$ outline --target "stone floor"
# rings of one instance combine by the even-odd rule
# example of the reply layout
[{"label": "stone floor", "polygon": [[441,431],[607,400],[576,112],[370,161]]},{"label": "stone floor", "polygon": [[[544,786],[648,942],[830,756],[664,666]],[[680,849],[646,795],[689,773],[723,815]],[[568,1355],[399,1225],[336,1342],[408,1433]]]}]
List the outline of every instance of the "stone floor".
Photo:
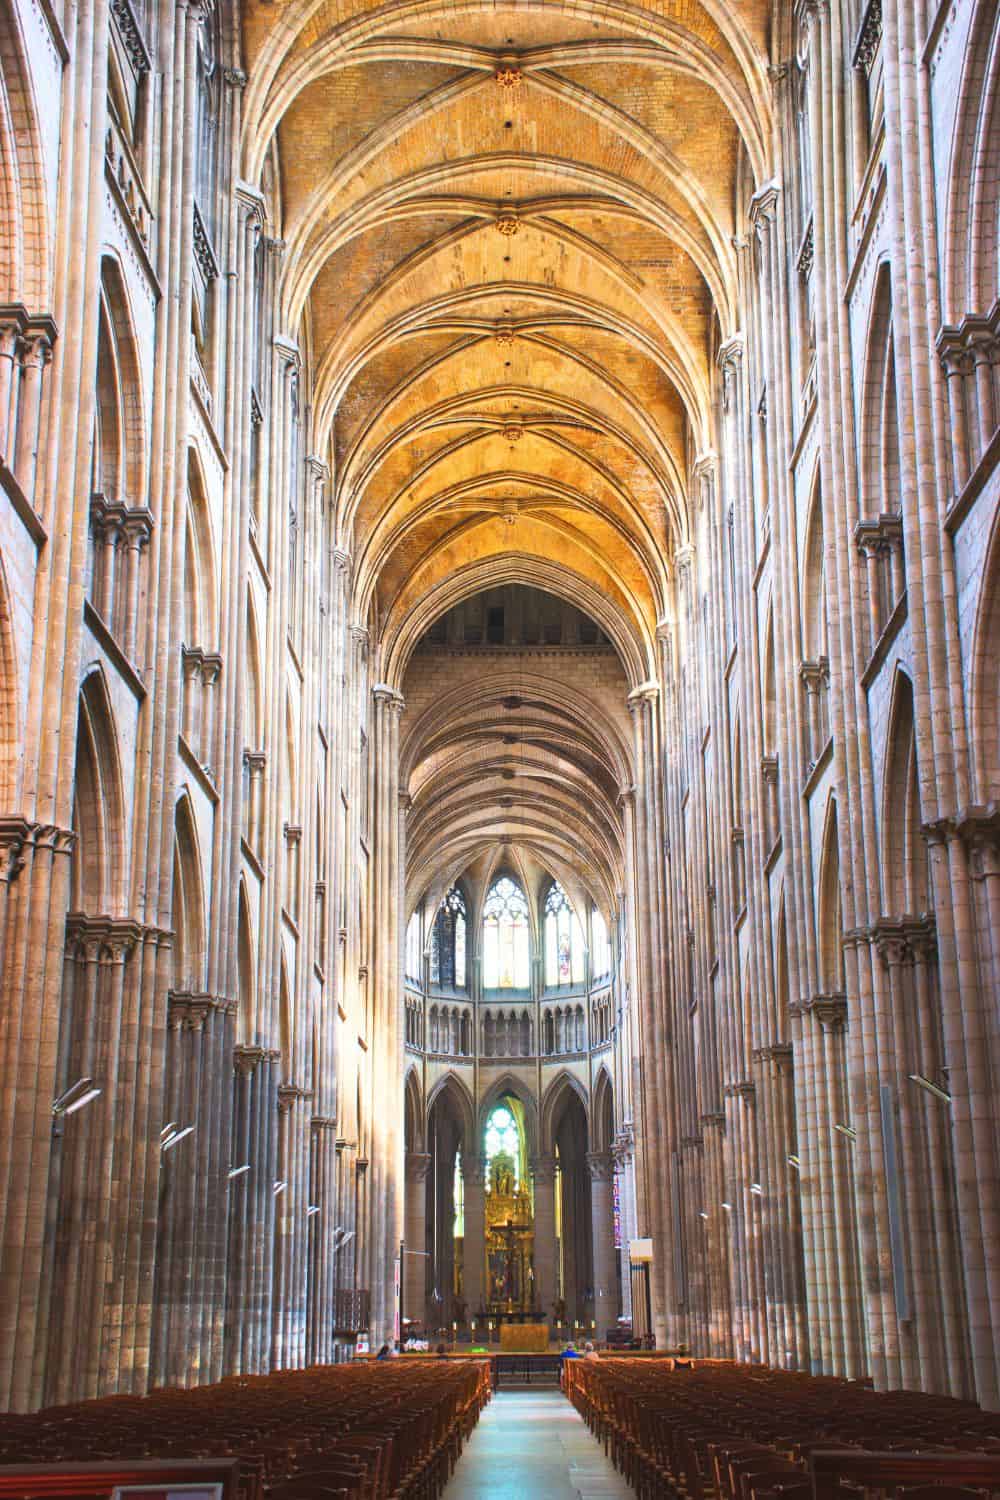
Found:
[{"label": "stone floor", "polygon": [[494,1396],[467,1445],[442,1500],[544,1500],[634,1500],[634,1492],[613,1467],[573,1406],[556,1390],[500,1391]]}]

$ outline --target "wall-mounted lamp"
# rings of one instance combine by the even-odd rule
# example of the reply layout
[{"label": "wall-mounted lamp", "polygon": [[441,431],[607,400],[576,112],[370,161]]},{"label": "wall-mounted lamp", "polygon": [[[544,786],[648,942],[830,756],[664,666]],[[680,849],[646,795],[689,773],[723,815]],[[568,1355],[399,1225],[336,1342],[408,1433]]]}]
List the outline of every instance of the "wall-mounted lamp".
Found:
[{"label": "wall-mounted lamp", "polygon": [[101,1087],[94,1086],[92,1078],[88,1076],[79,1079],[57,1097],[52,1103],[52,1112],[54,1116],[67,1116],[82,1108],[102,1093]]},{"label": "wall-mounted lamp", "polygon": [[908,1075],[910,1080],[943,1102],[950,1104],[953,1100],[950,1093],[923,1075],[918,1073]]},{"label": "wall-mounted lamp", "polygon": [[722,1209],[728,1211],[732,1211],[732,1204],[724,1200],[721,1204]]},{"label": "wall-mounted lamp", "polygon": [[699,1214],[700,1218],[707,1221],[709,1217],[708,1213],[700,1209]]},{"label": "wall-mounted lamp", "polygon": [[855,1128],[841,1123],[834,1123],[832,1128],[846,1138],[853,1142],[857,1140],[857,1133]]},{"label": "wall-mounted lamp", "polygon": [[786,1158],[787,1163],[795,1170],[800,1172],[800,1160],[797,1154],[789,1154]]},{"label": "wall-mounted lamp", "polygon": [[179,1131],[174,1131],[161,1141],[161,1153],[164,1153],[172,1148],[182,1140],[194,1132],[196,1127],[192,1124]]},{"label": "wall-mounted lamp", "polygon": [[750,1193],[757,1196],[762,1196],[763,1191],[761,1183],[751,1182],[749,1188]]},{"label": "wall-mounted lamp", "polygon": [[227,1173],[227,1180],[231,1180],[237,1178],[250,1171],[251,1167],[248,1163],[232,1169]]},{"label": "wall-mounted lamp", "polygon": [[311,1217],[320,1211],[320,1205],[307,1205],[306,1218]]},{"label": "wall-mounted lamp", "polygon": [[276,1180],[273,1187],[273,1196],[277,1197],[286,1190],[287,1184],[285,1180]]}]

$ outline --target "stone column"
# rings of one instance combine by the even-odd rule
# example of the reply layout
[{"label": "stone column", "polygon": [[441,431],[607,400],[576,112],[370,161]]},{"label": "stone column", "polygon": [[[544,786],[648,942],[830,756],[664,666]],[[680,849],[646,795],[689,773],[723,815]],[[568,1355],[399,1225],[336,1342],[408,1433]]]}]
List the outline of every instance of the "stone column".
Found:
[{"label": "stone column", "polygon": [[484,1305],[485,1217],[485,1181],[486,1157],[476,1154],[471,1154],[462,1160],[464,1187],[464,1298],[470,1318],[476,1317]]},{"label": "stone column", "polygon": [[405,1159],[405,1229],[404,1238],[406,1253],[403,1280],[404,1296],[403,1313],[407,1318],[424,1323],[426,1319],[425,1297],[426,1275],[426,1180],[432,1159],[430,1153],[408,1152]]},{"label": "stone column", "polygon": [[613,1163],[610,1154],[591,1152],[586,1157],[591,1180],[591,1206],[594,1296],[594,1315],[598,1340],[606,1339],[608,1329],[616,1322],[618,1309],[614,1259],[612,1184]]},{"label": "stone column", "polygon": [[556,1297],[555,1182],[555,1163],[552,1156],[535,1157],[532,1167],[534,1190],[534,1291],[535,1303],[541,1310],[543,1317],[551,1323],[553,1319],[553,1307]]}]

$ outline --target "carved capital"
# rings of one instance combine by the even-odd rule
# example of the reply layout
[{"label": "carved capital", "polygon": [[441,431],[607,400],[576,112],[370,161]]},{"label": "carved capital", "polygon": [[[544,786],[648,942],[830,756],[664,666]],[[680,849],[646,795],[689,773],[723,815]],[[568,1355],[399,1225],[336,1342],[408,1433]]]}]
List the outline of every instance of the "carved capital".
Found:
[{"label": "carved capital", "polygon": [[405,1176],[407,1180],[421,1182],[425,1181],[433,1160],[431,1154],[420,1152],[407,1152],[405,1158]]},{"label": "carved capital", "polygon": [[609,1181],[613,1174],[613,1162],[610,1152],[587,1152],[586,1157],[587,1166],[592,1181]]}]

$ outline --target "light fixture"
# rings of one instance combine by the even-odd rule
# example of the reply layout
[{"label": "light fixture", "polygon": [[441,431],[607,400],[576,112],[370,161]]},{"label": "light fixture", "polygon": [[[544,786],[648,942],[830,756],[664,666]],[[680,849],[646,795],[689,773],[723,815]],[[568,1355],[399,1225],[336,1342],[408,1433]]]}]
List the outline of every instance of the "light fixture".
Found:
[{"label": "light fixture", "polygon": [[251,1167],[249,1163],[231,1169],[227,1174],[227,1180],[232,1180],[250,1171]]},{"label": "light fixture", "polygon": [[276,1180],[273,1189],[273,1196],[277,1196],[283,1193],[287,1186],[286,1181],[280,1180]]},{"label": "light fixture", "polygon": [[310,1217],[316,1214],[320,1211],[320,1205],[307,1205],[306,1217]]},{"label": "light fixture", "polygon": [[68,1115],[80,1109],[102,1093],[102,1088],[93,1085],[92,1077],[87,1076],[79,1079],[66,1089],[53,1101],[52,1112],[54,1116]]},{"label": "light fixture", "polygon": [[950,1093],[923,1075],[918,1073],[908,1075],[910,1080],[943,1102],[950,1104],[953,1100]]},{"label": "light fixture", "polygon": [[722,1208],[727,1211],[732,1211],[732,1204],[724,1200],[721,1204]]},{"label": "light fixture", "polygon": [[800,1160],[797,1154],[789,1154],[786,1158],[787,1163],[797,1171],[800,1171]]},{"label": "light fixture", "polygon": [[762,1196],[763,1191],[761,1183],[751,1182],[749,1186],[750,1193],[758,1196]]},{"label": "light fixture", "polygon": [[833,1123],[833,1129],[851,1141],[856,1141],[857,1137],[857,1133],[855,1128],[841,1123]]},{"label": "light fixture", "polygon": [[699,1217],[704,1220],[708,1220],[709,1216],[707,1212],[700,1210],[699,1213]]},{"label": "light fixture", "polygon": [[179,1131],[175,1131],[161,1142],[161,1154],[173,1148],[179,1142],[192,1133],[196,1127],[192,1124]]},{"label": "light fixture", "polygon": [[171,1121],[160,1131],[160,1138],[161,1142],[176,1130],[176,1122]]}]

